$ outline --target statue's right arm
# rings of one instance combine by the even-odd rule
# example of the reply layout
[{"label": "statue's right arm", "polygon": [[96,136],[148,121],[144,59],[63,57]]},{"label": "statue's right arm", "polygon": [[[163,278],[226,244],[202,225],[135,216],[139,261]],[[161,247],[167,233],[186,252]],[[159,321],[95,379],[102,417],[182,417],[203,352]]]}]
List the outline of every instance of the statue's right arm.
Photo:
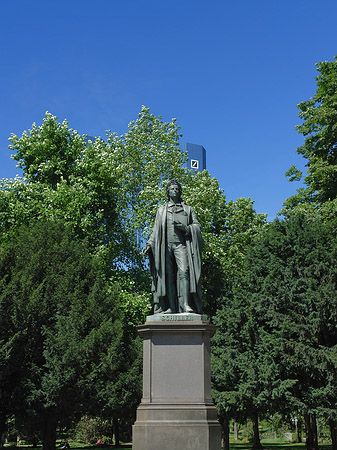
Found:
[{"label": "statue's right arm", "polygon": [[160,221],[159,222],[160,212],[158,208],[156,215],[155,221],[151,235],[148,240],[145,246],[142,250],[143,255],[147,255],[149,252],[154,243],[157,231]]}]

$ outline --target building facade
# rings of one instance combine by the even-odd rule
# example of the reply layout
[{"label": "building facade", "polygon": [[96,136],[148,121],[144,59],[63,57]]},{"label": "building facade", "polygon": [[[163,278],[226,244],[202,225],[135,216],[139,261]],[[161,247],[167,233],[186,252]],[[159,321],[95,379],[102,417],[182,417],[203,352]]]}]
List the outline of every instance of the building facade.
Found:
[{"label": "building facade", "polygon": [[201,145],[189,143],[181,143],[181,150],[188,153],[188,160],[184,167],[188,167],[187,168],[199,171],[203,171],[206,167],[206,152],[205,148]]}]

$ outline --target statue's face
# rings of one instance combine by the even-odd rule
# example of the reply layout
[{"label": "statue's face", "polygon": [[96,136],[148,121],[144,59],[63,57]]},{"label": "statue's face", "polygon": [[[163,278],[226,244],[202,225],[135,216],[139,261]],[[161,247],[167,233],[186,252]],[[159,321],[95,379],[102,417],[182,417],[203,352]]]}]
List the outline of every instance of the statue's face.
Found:
[{"label": "statue's face", "polygon": [[169,186],[168,192],[170,199],[174,202],[180,200],[180,192],[179,187],[177,184],[173,184]]}]

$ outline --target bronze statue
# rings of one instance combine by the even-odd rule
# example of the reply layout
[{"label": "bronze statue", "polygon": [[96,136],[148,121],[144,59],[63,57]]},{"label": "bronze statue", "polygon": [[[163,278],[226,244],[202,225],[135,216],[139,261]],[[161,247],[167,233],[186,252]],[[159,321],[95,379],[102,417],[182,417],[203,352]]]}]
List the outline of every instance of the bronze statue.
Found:
[{"label": "bronze statue", "polygon": [[202,313],[201,288],[201,263],[202,241],[200,225],[192,208],[184,203],[181,198],[182,190],[181,184],[176,180],[171,180],[168,184],[166,189],[168,201],[165,205],[158,208],[152,233],[143,250],[143,254],[149,256],[152,281],[152,288],[154,300],[154,313]]}]

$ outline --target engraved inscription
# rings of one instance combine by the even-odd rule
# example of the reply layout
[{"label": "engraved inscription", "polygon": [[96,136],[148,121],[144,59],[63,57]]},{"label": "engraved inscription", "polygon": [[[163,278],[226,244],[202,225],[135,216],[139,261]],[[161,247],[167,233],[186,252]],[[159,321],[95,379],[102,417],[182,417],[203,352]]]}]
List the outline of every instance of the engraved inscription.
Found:
[{"label": "engraved inscription", "polygon": [[156,314],[149,316],[146,317],[146,321],[147,323],[152,322],[183,322],[181,321],[187,322],[200,321],[205,322],[209,322],[209,320],[206,315],[190,314],[186,314],[182,313],[180,314]]},{"label": "engraved inscription", "polygon": [[161,315],[160,318],[161,321],[193,321],[194,319],[194,317],[190,315],[172,315],[166,314],[168,315]]}]

